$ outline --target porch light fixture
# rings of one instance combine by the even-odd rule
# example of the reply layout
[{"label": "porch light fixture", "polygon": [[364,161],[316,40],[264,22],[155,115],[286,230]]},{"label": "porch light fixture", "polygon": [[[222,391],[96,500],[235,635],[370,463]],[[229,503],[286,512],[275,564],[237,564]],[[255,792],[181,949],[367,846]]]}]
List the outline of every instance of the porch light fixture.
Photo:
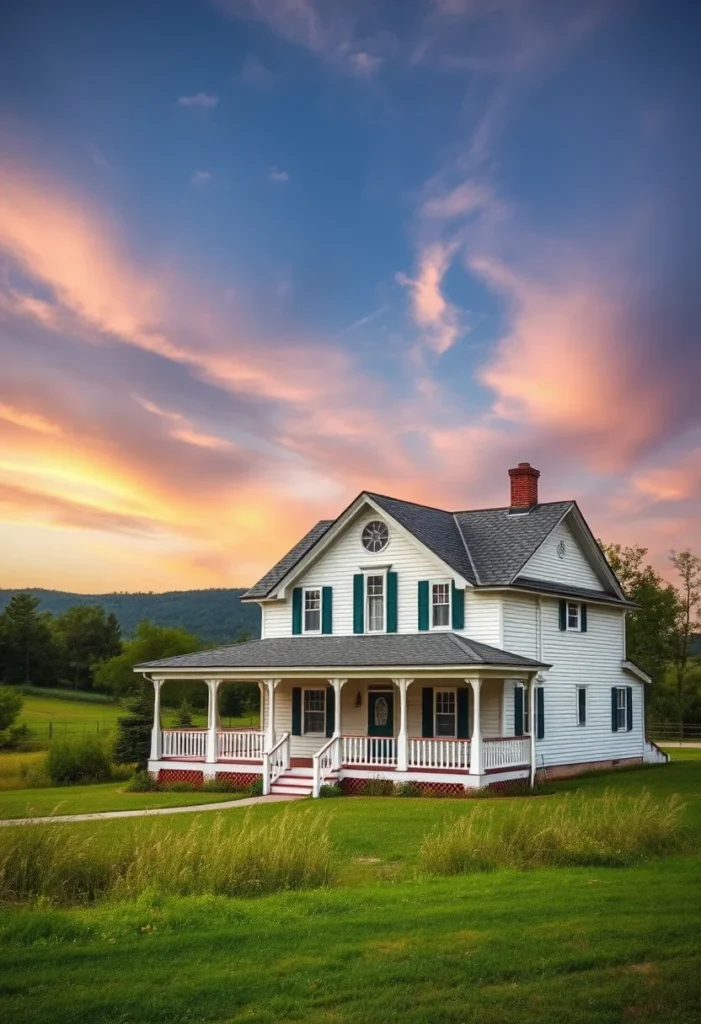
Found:
[{"label": "porch light fixture", "polygon": [[355,707],[357,708],[361,708],[362,704],[362,696],[360,691],[358,691],[356,695],[355,702]]}]

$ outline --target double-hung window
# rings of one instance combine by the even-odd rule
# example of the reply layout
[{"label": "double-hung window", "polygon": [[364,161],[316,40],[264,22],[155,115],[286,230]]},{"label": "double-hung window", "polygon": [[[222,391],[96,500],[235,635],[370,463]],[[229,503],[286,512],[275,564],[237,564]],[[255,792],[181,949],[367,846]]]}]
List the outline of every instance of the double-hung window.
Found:
[{"label": "double-hung window", "polygon": [[617,688],[616,714],[617,730],[626,730],[627,726],[627,692],[625,687]]},{"label": "double-hung window", "polygon": [[321,633],[321,592],[320,588],[306,588],[304,591],[304,614],[303,629],[304,633]]},{"label": "double-hung window", "polygon": [[434,736],[439,737],[457,737],[457,721],[456,690],[435,690],[435,721]]},{"label": "double-hung window", "polygon": [[522,692],[523,720],[523,732],[526,736],[530,734],[530,709],[529,690],[527,686],[519,683],[518,685]]},{"label": "double-hung window", "polygon": [[324,689],[304,689],[303,694],[303,734],[325,734],[325,728],[326,694]]},{"label": "double-hung window", "polygon": [[384,574],[366,575],[366,631],[370,633],[385,632],[386,603],[386,578]]},{"label": "double-hung window", "polygon": [[587,702],[587,691],[585,686],[579,686],[576,688],[577,708],[577,726],[586,726]]},{"label": "double-hung window", "polygon": [[572,630],[579,631],[581,628],[581,619],[580,621],[581,612],[579,603],[572,602],[568,602],[566,612],[566,622],[567,630]]},{"label": "double-hung window", "polygon": [[433,582],[431,585],[431,624],[433,629],[444,628],[449,628],[451,619],[451,582]]}]

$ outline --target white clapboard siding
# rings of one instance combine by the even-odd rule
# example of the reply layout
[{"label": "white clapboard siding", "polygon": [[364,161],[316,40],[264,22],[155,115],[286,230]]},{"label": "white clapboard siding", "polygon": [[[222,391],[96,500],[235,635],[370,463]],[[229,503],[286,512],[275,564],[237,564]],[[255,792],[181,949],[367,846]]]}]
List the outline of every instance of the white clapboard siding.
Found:
[{"label": "white clapboard siding", "polygon": [[[519,575],[543,580],[559,582],[592,589],[603,590],[602,583],[575,538],[567,523],[563,520],[551,533],[520,571]],[[562,559],[558,554],[557,548],[561,541],[565,546],[565,554]]]},{"label": "white clapboard siding", "polygon": [[[437,560],[421,545],[408,539],[390,524],[390,542],[382,552],[375,554],[367,552],[361,542],[362,530],[366,523],[379,517],[375,512],[366,512],[356,518],[336,540],[333,546],[314,563],[304,577],[294,581],[296,586],[333,586],[333,634],[350,636],[353,632],[353,575],[374,565],[385,567],[389,564],[398,575],[398,632],[403,633],[416,633],[418,629],[418,584],[419,580],[448,579]],[[291,595],[286,600],[263,605],[263,636],[267,637],[292,635]]]},{"label": "white clapboard siding", "polygon": [[465,594],[465,626],[464,633],[471,639],[497,647],[503,647],[502,636],[502,597],[498,594],[484,593],[467,587]]},{"label": "white clapboard siding", "polygon": [[[537,743],[537,764],[560,764],[642,756],[644,738],[643,715],[643,685],[622,670],[624,617],[622,610],[588,604],[588,630],[584,633],[558,630],[558,601],[544,598],[542,605],[542,626],[543,660],[553,666],[545,675],[545,737]],[[611,727],[611,688],[615,686],[631,686],[633,694],[633,730],[614,732]],[[577,726],[576,688],[579,684],[587,686],[587,722],[585,726]]]}]

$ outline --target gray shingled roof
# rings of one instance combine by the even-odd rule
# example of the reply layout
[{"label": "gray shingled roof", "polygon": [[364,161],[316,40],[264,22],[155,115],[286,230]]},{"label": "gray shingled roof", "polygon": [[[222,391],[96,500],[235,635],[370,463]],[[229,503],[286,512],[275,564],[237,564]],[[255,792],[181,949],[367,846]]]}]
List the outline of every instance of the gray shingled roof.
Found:
[{"label": "gray shingled roof", "polygon": [[453,569],[470,582],[474,584],[479,582],[472,567],[468,550],[461,536],[455,516],[451,512],[409,502],[374,493],[368,492],[368,496]]},{"label": "gray shingled roof", "polygon": [[288,572],[292,568],[297,564],[326,532],[335,520],[321,520],[250,589],[243,595],[241,599],[264,598]]},{"label": "gray shingled roof", "polygon": [[248,669],[261,670],[304,668],[375,668],[385,666],[413,668],[447,666],[510,666],[532,669],[547,667],[538,662],[469,639],[451,632],[421,634],[389,634],[345,636],[281,637],[263,639],[149,662],[136,666],[136,671],[162,669]]},{"label": "gray shingled roof", "polygon": [[514,514],[507,508],[502,508],[457,512],[455,517],[474,564],[478,583],[484,585],[509,584],[561,519],[575,505],[571,500],[536,505],[525,514]]},{"label": "gray shingled roof", "polygon": [[597,590],[526,577],[519,576],[513,581],[512,586],[526,590],[536,591],[557,596],[575,597],[586,600],[615,604],[619,606],[623,604],[631,608],[639,607],[635,602],[620,598],[614,594]]},{"label": "gray shingled roof", "polygon": [[[538,504],[524,513],[516,514],[508,507],[452,512],[401,500],[371,492],[366,492],[371,499],[456,572],[474,586],[509,585],[562,518],[576,505],[572,500]],[[325,520],[319,523],[252,588],[243,595],[243,599],[260,599],[269,595],[284,577],[325,534],[334,521]],[[622,603],[620,598],[612,595],[610,599]]]}]

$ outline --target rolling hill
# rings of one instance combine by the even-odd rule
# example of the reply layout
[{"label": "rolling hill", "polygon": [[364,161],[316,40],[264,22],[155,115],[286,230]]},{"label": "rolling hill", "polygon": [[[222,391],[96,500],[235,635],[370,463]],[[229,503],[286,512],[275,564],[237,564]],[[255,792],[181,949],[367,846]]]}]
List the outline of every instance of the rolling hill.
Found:
[{"label": "rolling hill", "polygon": [[230,641],[243,630],[249,630],[255,638],[260,635],[260,611],[256,605],[242,604],[240,600],[244,588],[228,589],[223,588],[155,593],[115,593],[88,595],[36,588],[20,589],[0,589],[0,613],[15,593],[31,593],[40,600],[40,610],[58,614],[75,604],[101,604],[107,612],[115,612],[125,637],[130,636],[139,620],[149,619],[160,625],[181,626],[196,634],[204,641],[215,644]]}]

